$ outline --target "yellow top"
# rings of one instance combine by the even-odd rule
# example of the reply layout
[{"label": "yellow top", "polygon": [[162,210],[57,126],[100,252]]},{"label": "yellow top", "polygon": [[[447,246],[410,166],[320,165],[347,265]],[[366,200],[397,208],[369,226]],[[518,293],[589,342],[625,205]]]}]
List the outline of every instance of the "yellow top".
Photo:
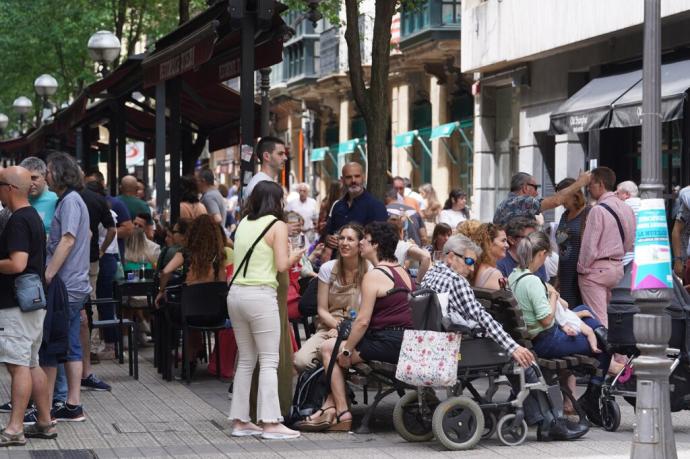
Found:
[{"label": "yellow top", "polygon": [[[235,284],[252,286],[265,285],[277,289],[278,283],[273,249],[265,242],[264,238],[256,245],[248,262],[240,269],[239,265],[252,245],[270,222],[277,218],[271,215],[267,215],[256,220],[242,219],[237,228],[235,235],[234,254],[234,270],[239,271],[235,280]],[[245,277],[245,268],[248,264]]]}]

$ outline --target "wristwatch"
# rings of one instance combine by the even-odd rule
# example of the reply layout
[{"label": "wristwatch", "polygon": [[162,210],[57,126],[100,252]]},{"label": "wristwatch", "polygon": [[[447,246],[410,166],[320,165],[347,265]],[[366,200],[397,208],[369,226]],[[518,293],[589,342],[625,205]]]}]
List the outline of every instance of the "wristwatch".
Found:
[{"label": "wristwatch", "polygon": [[351,352],[347,349],[343,348],[342,352],[341,352],[343,356],[348,357],[352,356],[351,355]]}]

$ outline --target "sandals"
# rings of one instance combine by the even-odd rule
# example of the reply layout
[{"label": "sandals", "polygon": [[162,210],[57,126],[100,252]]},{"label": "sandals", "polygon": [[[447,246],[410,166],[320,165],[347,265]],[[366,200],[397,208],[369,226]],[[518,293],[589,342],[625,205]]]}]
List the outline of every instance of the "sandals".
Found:
[{"label": "sandals", "polygon": [[308,417],[303,421],[297,422],[294,427],[300,430],[310,432],[316,432],[323,431],[327,429],[331,426],[331,422],[325,419],[319,420],[312,419],[315,418],[320,417],[324,415],[326,411],[331,409],[335,410],[335,406],[330,406],[325,408],[317,410],[318,411]]},{"label": "sandals", "polygon": [[352,426],[352,418],[344,420],[340,420],[342,416],[348,413],[352,414],[348,409],[338,414],[336,414],[335,421],[330,424],[326,430],[329,431],[343,432],[347,432],[351,430]]},{"label": "sandals", "polygon": [[24,434],[25,438],[53,439],[57,438],[58,434],[52,425],[40,425],[36,422],[35,424],[24,427]]},{"label": "sandals", "polygon": [[24,433],[12,434],[7,433],[4,427],[0,432],[0,447],[17,446],[24,446],[27,442]]}]

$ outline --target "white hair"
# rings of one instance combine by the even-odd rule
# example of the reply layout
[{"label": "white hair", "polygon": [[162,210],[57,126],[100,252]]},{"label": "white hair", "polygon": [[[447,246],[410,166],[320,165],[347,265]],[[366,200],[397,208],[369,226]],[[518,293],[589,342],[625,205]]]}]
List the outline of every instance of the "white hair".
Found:
[{"label": "white hair", "polygon": [[617,187],[617,191],[623,191],[629,194],[631,198],[638,197],[639,193],[638,186],[632,181],[625,181],[620,183],[619,183]]}]

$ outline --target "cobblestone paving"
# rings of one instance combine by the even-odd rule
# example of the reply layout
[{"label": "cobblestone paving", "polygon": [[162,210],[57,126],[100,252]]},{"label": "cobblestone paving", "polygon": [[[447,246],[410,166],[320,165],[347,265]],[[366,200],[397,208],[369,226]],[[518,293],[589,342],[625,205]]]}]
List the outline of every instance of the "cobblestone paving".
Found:
[{"label": "cobblestone paving", "polygon": [[[102,363],[93,367],[99,376],[113,385],[112,393],[81,392],[88,420],[83,423],[60,423],[58,440],[30,440],[26,447],[15,447],[0,451],[0,458],[133,458],[137,457],[252,458],[397,458],[457,457],[468,458],[509,457],[513,459],[544,457],[575,458],[623,458],[629,456],[634,418],[633,409],[621,400],[623,418],[619,432],[613,433],[593,428],[584,439],[573,442],[536,443],[536,433],[531,431],[526,442],[518,447],[504,447],[496,438],[481,442],[474,451],[448,452],[435,442],[413,444],[406,442],[393,431],[391,420],[394,396],[379,408],[373,435],[313,433],[292,441],[265,441],[255,438],[231,438],[229,434],[227,384],[200,373],[189,386],[179,382],[163,382],[150,363],[150,348],[140,362],[140,381],[135,381],[127,375],[127,368],[113,363]],[[673,414],[679,458],[690,458],[690,411]],[[0,370],[0,400],[5,401],[9,396],[9,377],[5,370]],[[364,407],[358,404],[353,410],[356,418],[361,418]],[[8,415],[2,415],[5,423]]]}]

